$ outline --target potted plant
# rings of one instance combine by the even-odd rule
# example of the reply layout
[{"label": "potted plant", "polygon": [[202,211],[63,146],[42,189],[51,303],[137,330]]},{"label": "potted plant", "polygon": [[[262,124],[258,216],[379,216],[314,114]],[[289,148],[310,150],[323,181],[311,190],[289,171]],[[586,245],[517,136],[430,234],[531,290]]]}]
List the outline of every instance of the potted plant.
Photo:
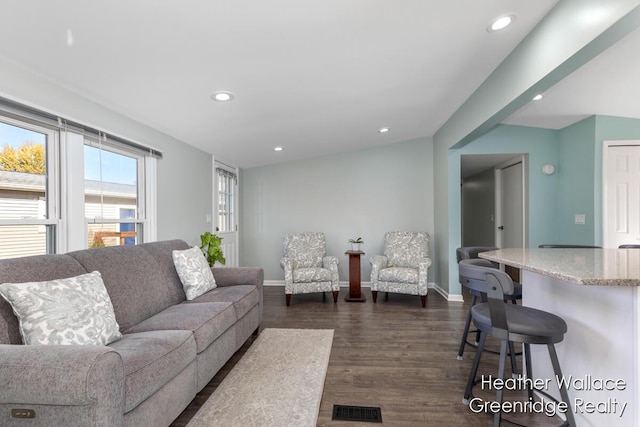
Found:
[{"label": "potted plant", "polygon": [[201,247],[200,247],[203,251],[210,266],[213,267],[216,262],[218,262],[224,266],[226,262],[221,246],[222,238],[218,237],[218,236],[207,231],[200,236],[201,240]]},{"label": "potted plant", "polygon": [[362,238],[360,237],[359,237],[355,239],[349,239],[349,241],[347,242],[351,243],[352,250],[355,251],[359,251],[361,246],[364,242]]}]

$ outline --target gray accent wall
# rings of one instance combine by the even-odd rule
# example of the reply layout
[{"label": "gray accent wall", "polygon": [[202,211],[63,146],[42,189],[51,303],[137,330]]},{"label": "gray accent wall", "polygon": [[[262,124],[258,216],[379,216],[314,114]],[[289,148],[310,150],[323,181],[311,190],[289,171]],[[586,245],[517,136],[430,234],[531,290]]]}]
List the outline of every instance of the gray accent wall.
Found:
[{"label": "gray accent wall", "polygon": [[[241,174],[241,188],[240,263],[244,266],[259,266],[265,269],[265,280],[284,281],[284,275],[279,263],[282,252],[282,239],[286,232],[316,231],[325,232],[328,254],[338,256],[340,281],[348,281],[348,258],[344,252],[349,249],[348,238],[364,238],[361,272],[363,283],[370,280],[370,255],[381,254],[384,232],[396,230],[428,231],[433,236],[433,190],[433,145],[431,137],[392,144],[340,154],[243,170]],[[429,272],[429,281],[433,282],[434,272]]]},{"label": "gray accent wall", "polygon": [[79,122],[92,126],[98,129],[160,149],[164,155],[157,163],[157,240],[180,238],[191,244],[199,244],[199,235],[212,227],[206,223],[206,215],[212,212],[212,155],[207,153],[114,111],[64,88],[12,62],[0,58],[0,96]]}]

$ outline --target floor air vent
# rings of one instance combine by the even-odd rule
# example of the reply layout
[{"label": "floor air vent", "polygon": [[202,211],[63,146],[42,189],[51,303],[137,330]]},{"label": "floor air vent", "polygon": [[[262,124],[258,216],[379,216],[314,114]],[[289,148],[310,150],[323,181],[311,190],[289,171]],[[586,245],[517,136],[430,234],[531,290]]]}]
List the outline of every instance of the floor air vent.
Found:
[{"label": "floor air vent", "polygon": [[381,415],[381,411],[379,407],[348,406],[342,405],[333,405],[333,413],[332,420],[355,421],[361,421],[382,423]]}]

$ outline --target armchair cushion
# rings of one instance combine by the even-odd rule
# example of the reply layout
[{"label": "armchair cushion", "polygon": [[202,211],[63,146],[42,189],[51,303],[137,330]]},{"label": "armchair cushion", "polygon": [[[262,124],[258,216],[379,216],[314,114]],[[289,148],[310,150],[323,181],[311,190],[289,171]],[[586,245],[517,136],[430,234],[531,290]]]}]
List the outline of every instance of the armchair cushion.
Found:
[{"label": "armchair cushion", "polygon": [[418,270],[414,268],[402,267],[391,267],[380,270],[379,275],[379,280],[387,282],[397,282],[417,284],[419,277]]},{"label": "armchair cushion", "polygon": [[292,259],[292,269],[314,267],[321,267],[323,258],[326,254],[325,243],[325,238],[323,233],[313,232],[306,232],[304,233],[295,233],[285,234],[283,248],[283,256]]},{"label": "armchair cushion", "polygon": [[388,260],[388,267],[405,267],[418,268],[421,261],[429,257],[429,252],[428,248],[429,236],[426,232],[397,231],[386,233],[384,243],[384,254]]},{"label": "armchair cushion", "polygon": [[325,268],[317,267],[309,267],[305,268],[300,268],[293,270],[293,283],[301,283],[320,282],[331,281],[331,271]]}]

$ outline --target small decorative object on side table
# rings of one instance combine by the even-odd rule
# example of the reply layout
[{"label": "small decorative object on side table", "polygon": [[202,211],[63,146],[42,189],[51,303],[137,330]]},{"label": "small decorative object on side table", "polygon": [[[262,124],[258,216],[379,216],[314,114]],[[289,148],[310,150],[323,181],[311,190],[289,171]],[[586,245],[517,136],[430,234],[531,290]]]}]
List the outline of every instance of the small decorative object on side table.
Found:
[{"label": "small decorative object on side table", "polygon": [[360,258],[364,253],[363,251],[357,250],[358,251],[350,250],[345,252],[345,254],[349,255],[349,295],[344,298],[345,302],[365,302],[366,298],[361,294],[361,281]]}]

